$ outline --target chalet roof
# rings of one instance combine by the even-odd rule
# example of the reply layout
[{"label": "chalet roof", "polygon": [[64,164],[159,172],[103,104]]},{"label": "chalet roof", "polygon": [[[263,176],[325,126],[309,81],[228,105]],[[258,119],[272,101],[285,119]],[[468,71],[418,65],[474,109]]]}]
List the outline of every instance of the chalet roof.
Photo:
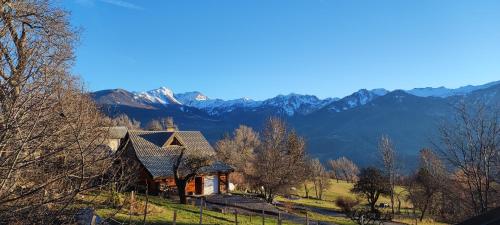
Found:
[{"label": "chalet roof", "polygon": [[[136,155],[139,160],[154,178],[173,176],[172,167],[176,156],[184,147],[186,156],[194,154],[197,155],[215,156],[215,151],[202,134],[198,131],[175,131],[171,132],[165,131],[129,131],[129,137]],[[203,173],[224,172],[232,171],[231,167],[223,163],[218,162],[208,167],[203,169]],[[182,145],[178,145],[174,141],[174,139]]]}]

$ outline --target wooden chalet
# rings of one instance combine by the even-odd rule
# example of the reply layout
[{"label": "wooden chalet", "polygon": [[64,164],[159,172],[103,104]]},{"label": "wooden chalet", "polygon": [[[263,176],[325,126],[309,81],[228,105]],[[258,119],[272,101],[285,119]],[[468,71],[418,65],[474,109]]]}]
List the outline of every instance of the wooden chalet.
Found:
[{"label": "wooden chalet", "polygon": [[[177,190],[173,176],[173,164],[175,159],[175,155],[184,147],[186,155],[195,154],[202,154],[208,157],[215,157],[215,151],[200,131],[180,131],[170,128],[165,131],[141,131],[129,130],[127,134],[122,142],[121,155],[139,162],[140,166],[140,184],[147,185],[149,194],[158,194],[161,192],[176,192]],[[198,196],[216,194],[227,193],[229,189],[229,174],[233,172],[233,168],[221,162],[216,162],[211,165],[203,169],[200,174],[187,184],[186,189],[186,194]]]}]

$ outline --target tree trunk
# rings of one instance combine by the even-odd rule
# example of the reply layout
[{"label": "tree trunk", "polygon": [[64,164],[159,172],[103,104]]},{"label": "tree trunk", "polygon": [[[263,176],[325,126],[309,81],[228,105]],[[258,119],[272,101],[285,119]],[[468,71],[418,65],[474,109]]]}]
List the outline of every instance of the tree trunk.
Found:
[{"label": "tree trunk", "polygon": [[420,220],[422,222],[426,212],[427,208],[428,208],[429,200],[426,200],[426,202],[423,209],[421,213]]},{"label": "tree trunk", "polygon": [[314,181],[314,186],[316,198],[319,198],[318,193],[317,183],[318,182]]},{"label": "tree trunk", "polygon": [[394,205],[394,186],[390,187],[392,188],[391,193],[391,197],[390,195],[391,199],[391,208],[393,216],[395,214]]},{"label": "tree trunk", "polygon": [[309,189],[306,182],[304,184],[305,198],[309,198]]},{"label": "tree trunk", "polygon": [[376,210],[375,206],[376,202],[369,202],[370,207],[371,211],[371,212],[375,212]]},{"label": "tree trunk", "polygon": [[397,211],[400,215],[401,211],[401,200],[399,196],[398,197],[398,211]]},{"label": "tree trunk", "polygon": [[178,193],[180,201],[181,204],[185,204],[187,203],[186,190],[186,186],[187,182],[183,180],[180,179],[176,181],[176,185],[178,190]]}]

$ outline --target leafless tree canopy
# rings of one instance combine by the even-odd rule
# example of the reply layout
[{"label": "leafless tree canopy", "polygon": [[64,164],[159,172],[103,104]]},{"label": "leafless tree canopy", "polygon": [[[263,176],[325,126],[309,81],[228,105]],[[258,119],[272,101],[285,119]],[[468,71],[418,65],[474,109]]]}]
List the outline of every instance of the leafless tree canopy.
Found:
[{"label": "leafless tree canopy", "polygon": [[297,135],[294,131],[290,131],[282,120],[275,118],[270,118],[264,129],[262,137],[262,142],[256,150],[256,156],[253,165],[253,172],[251,175],[258,186],[262,188],[267,201],[271,202],[277,194],[286,194],[291,187],[300,185],[304,180],[302,172],[305,164],[306,155],[305,152],[305,143],[303,139]]},{"label": "leafless tree canopy", "polygon": [[252,181],[249,176],[252,169],[252,163],[255,157],[255,150],[260,144],[259,134],[249,127],[242,125],[240,125],[231,136],[227,136],[223,139],[217,142],[215,148],[216,148],[219,160],[220,160],[231,165],[235,168],[235,172],[231,174],[231,180],[241,188],[248,189],[254,186]]},{"label": "leafless tree canopy", "polygon": [[481,103],[472,104],[461,103],[456,108],[456,114],[455,121],[443,125],[440,129],[440,143],[436,144],[436,147],[444,158],[452,167],[461,179],[468,197],[467,200],[461,203],[468,204],[468,208],[473,209],[473,214],[479,214],[487,211],[497,199],[492,199],[499,190],[495,190],[493,184],[499,170],[498,160],[500,148],[500,120],[498,108],[489,107]]},{"label": "leafless tree canopy", "polygon": [[395,213],[394,208],[394,200],[396,181],[396,156],[393,143],[387,135],[385,135],[381,137],[379,144],[379,150],[382,161],[384,168],[384,172],[389,179],[390,186],[391,192],[390,190],[391,209],[393,214]]},{"label": "leafless tree canopy", "polygon": [[164,128],[159,120],[153,119],[155,120],[152,120],[147,124],[146,129],[150,131],[161,131],[166,129]]},{"label": "leafless tree canopy", "polygon": [[111,120],[112,124],[115,126],[120,126],[127,127],[127,129],[132,130],[140,130],[141,128],[141,123],[138,121],[134,119],[130,119],[126,114],[120,114]]},{"label": "leafless tree canopy", "polygon": [[342,157],[340,158],[335,160],[331,160],[330,159],[329,164],[332,170],[332,174],[335,179],[340,180],[344,180],[348,182],[356,182],[358,178],[357,176],[359,173],[359,169],[356,164],[347,158],[346,157]]},{"label": "leafless tree canopy", "polygon": [[317,200],[318,199],[322,199],[323,197],[323,192],[328,189],[330,185],[329,180],[330,178],[326,169],[323,165],[319,160],[320,159],[314,159],[310,161],[311,165],[310,166],[310,174],[306,174],[306,176],[311,177],[308,179],[312,179]]},{"label": "leafless tree canopy", "polygon": [[422,221],[426,213],[432,214],[436,215],[439,210],[444,211],[442,202],[446,202],[443,194],[446,190],[446,186],[449,186],[450,179],[441,160],[429,149],[423,149],[420,153],[420,165],[416,174],[412,175],[405,186],[408,193],[407,197],[411,201],[413,206],[420,212],[420,220]]},{"label": "leafless tree canopy", "polygon": [[78,198],[80,193],[95,188],[98,180],[104,176],[111,164],[109,151],[101,145],[107,133],[102,127],[108,126],[92,100],[82,92],[80,83],[68,74],[73,58],[73,48],[77,36],[68,23],[67,13],[50,5],[47,1],[24,1],[2,0],[0,11],[0,223],[13,223],[40,224],[61,223],[70,219],[69,208]]}]

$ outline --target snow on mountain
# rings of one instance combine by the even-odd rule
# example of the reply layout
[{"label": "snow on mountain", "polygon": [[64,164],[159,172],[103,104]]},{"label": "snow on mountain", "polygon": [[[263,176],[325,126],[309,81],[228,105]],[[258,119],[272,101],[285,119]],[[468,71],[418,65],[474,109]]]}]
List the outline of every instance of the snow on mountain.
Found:
[{"label": "snow on mountain", "polygon": [[330,98],[322,100],[312,95],[301,95],[292,93],[288,95],[279,95],[276,97],[263,101],[262,105],[268,106],[272,106],[280,108],[284,111],[283,112],[290,116],[292,116],[297,113],[306,114],[310,113],[321,108],[337,99]]},{"label": "snow on mountain", "polygon": [[376,89],[370,90],[362,89],[352,94],[337,101],[332,102],[329,106],[328,104],[328,109],[338,112],[347,110],[360,106],[365,105],[370,102],[379,97],[385,95],[390,92],[384,89]]},{"label": "snow on mountain", "polygon": [[[305,115],[324,108],[337,112],[348,110],[367,104],[377,98],[385,95],[390,92],[385,89],[376,89],[370,90],[362,89],[352,94],[341,99],[335,98],[320,99],[312,95],[291,94],[287,95],[281,95],[262,101],[257,101],[247,98],[241,98],[232,100],[212,99],[208,97],[200,92],[190,92],[175,94],[170,88],[162,87],[147,92],[133,93],[133,98],[140,104],[145,104],[149,103],[165,105],[172,104],[187,106],[197,108],[203,110],[212,115],[216,115],[232,111],[238,108],[249,109],[254,109],[258,107],[270,107],[277,108],[281,112],[290,116],[298,114]],[[439,97],[443,98],[456,95],[465,95],[474,91],[488,88],[495,85],[500,84],[500,80],[482,85],[474,86],[471,85],[453,89],[443,87],[433,88],[429,87],[425,88],[417,88],[405,91],[406,93],[421,97]]]},{"label": "snow on mountain", "polygon": [[201,109],[206,111],[210,114],[217,114],[221,112],[228,112],[233,110],[238,107],[257,107],[261,103],[248,98],[243,98],[231,100],[211,99],[199,92],[186,92],[188,93],[175,94],[176,99],[184,105]]},{"label": "snow on mountain", "polygon": [[170,89],[165,87],[160,88],[144,92],[137,92],[133,93],[134,99],[141,102],[165,105],[174,104],[187,106],[196,108],[204,110],[211,114],[217,114],[221,112],[227,112],[233,110],[238,107],[255,107],[259,106],[261,102],[252,100],[248,98],[243,98],[231,100],[211,99],[205,95],[200,92],[188,92],[184,93],[176,94]]},{"label": "snow on mountain", "polygon": [[138,93],[134,93],[134,99],[139,100],[143,100],[147,102],[154,103],[162,104],[165,105],[170,104],[174,104],[181,105],[182,103],[177,100],[174,96],[174,94],[172,90],[168,88],[164,87],[163,87],[156,89],[145,92]]},{"label": "snow on mountain", "polygon": [[482,85],[476,85],[478,86],[469,85],[461,87],[454,89],[450,89],[442,86],[437,88],[428,87],[424,88],[416,88],[409,90],[405,91],[408,93],[416,96],[423,97],[439,97],[444,98],[457,95],[466,95],[474,91],[488,88],[495,85],[500,84],[500,81],[494,81],[496,82],[492,82]]},{"label": "snow on mountain", "polygon": [[174,96],[181,104],[189,106],[194,106],[200,103],[208,102],[209,98],[200,92],[185,92],[187,93],[175,94]]},{"label": "snow on mountain", "polygon": [[338,99],[330,98],[324,99],[320,99],[312,95],[302,95],[296,94],[282,95],[263,101],[257,101],[247,98],[241,98],[232,100],[212,99],[208,97],[200,92],[189,92],[176,94],[170,89],[162,86],[161,88],[152,90],[146,92],[134,93],[134,99],[140,101],[150,103],[167,105],[170,104],[175,104],[188,106],[204,110],[210,114],[214,115],[226,112],[230,112],[237,108],[255,108],[263,106],[268,106],[280,108],[285,113],[291,116],[297,113],[307,114],[323,107]]}]

